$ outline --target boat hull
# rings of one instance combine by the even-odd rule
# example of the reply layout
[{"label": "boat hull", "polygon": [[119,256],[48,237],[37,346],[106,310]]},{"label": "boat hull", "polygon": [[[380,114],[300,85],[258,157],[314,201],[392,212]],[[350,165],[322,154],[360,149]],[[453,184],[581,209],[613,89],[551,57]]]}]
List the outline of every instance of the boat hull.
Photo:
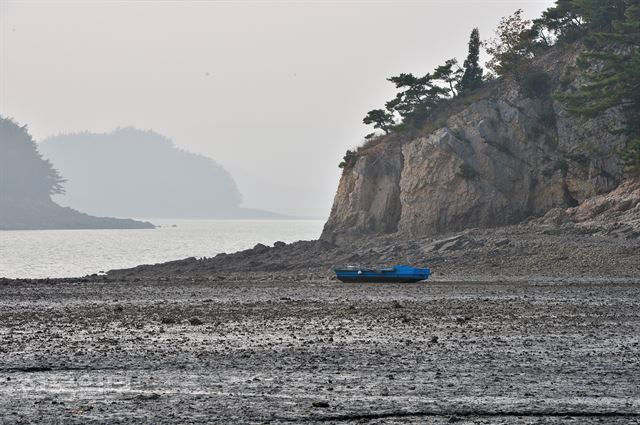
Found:
[{"label": "boat hull", "polygon": [[338,276],[338,278],[341,282],[350,283],[354,283],[358,282],[363,283],[414,283],[425,280],[423,277],[417,277],[413,278],[401,277],[403,278],[397,277],[344,277]]},{"label": "boat hull", "polygon": [[408,266],[395,266],[395,267],[376,270],[353,267],[338,269],[334,269],[337,277],[340,281],[351,283],[357,282],[386,283],[412,283],[422,281],[428,279],[431,271],[427,268],[416,268]]}]

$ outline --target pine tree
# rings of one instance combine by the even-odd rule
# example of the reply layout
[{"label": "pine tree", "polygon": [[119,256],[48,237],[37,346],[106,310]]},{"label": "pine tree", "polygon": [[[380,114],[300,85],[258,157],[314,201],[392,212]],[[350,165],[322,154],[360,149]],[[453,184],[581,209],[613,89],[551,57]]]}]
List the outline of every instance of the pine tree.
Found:
[{"label": "pine tree", "polygon": [[434,70],[433,79],[441,81],[448,85],[450,95],[455,98],[459,93],[459,89],[463,72],[463,70],[459,67],[457,59],[453,58],[446,61],[444,65],[439,66]]},{"label": "pine tree", "polygon": [[0,171],[0,191],[1,197],[0,202],[15,199],[48,200],[50,195],[65,193],[62,185],[65,181],[59,173],[48,160],[43,159],[38,150],[36,144],[27,130],[27,126],[20,126],[12,120],[0,116]]},{"label": "pine tree", "polygon": [[529,60],[534,57],[534,51],[538,44],[532,22],[523,18],[523,10],[519,9],[510,16],[502,18],[496,32],[497,37],[486,44],[485,49],[491,55],[491,59],[487,63],[487,67],[497,75],[500,76],[510,75],[518,78],[521,74],[529,66]]},{"label": "pine tree", "polygon": [[592,32],[612,32],[614,23],[615,22],[623,20],[625,16],[625,0],[573,0],[573,6],[577,14],[582,17],[586,24],[588,29]]},{"label": "pine tree", "polygon": [[387,135],[395,123],[394,118],[392,113],[386,110],[380,109],[375,109],[368,112],[368,113],[363,120],[363,123],[368,125],[370,124],[374,124],[374,128],[383,130]]},{"label": "pine tree", "polygon": [[589,34],[615,31],[615,23],[624,20],[629,1],[625,0],[556,0],[556,4],[543,12],[542,17],[533,22],[538,25],[542,25],[557,36],[561,41],[570,42]]},{"label": "pine tree", "polygon": [[393,110],[397,112],[404,118],[412,119],[419,115],[425,115],[431,109],[438,104],[441,99],[448,93],[448,89],[436,85],[432,74],[427,74],[422,77],[415,77],[412,73],[407,74],[403,73],[398,76],[388,78],[389,81],[395,84],[396,88],[405,90],[398,93],[392,101],[387,102],[386,106],[387,110]]},{"label": "pine tree", "polygon": [[479,56],[481,43],[478,28],[474,28],[470,35],[468,55],[463,65],[464,73],[457,87],[459,93],[467,92],[478,88],[482,85],[483,79],[483,70],[479,63]]},{"label": "pine tree", "polygon": [[[598,63],[597,70],[588,75],[588,83],[580,88],[577,92],[561,97],[570,112],[588,116],[597,115],[612,107],[621,107],[627,116],[623,132],[630,136],[626,150],[620,154],[633,171],[640,171],[640,47],[640,0],[626,0],[623,18],[608,22],[608,17],[620,15],[619,3],[614,1],[607,2],[610,6],[603,15],[607,19],[595,19],[595,12],[591,10],[587,22],[598,21],[589,34],[602,42],[591,52],[584,55],[584,59]],[[612,32],[599,32],[610,27]]]}]

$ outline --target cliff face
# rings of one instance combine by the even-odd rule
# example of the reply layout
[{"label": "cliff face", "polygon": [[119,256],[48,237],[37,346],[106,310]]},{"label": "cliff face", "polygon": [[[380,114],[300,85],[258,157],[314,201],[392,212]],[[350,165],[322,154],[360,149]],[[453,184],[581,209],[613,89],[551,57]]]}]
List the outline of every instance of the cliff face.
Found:
[{"label": "cliff face", "polygon": [[433,130],[416,137],[389,136],[374,146],[361,148],[354,162],[343,172],[329,220],[326,224],[321,239],[337,243],[355,236],[398,232],[414,236],[430,235],[476,227],[490,227],[514,223],[531,216],[541,216],[551,209],[573,207],[593,196],[611,191],[623,180],[623,170],[616,151],[624,145],[624,137],[611,131],[621,128],[623,118],[617,110],[611,110],[602,116],[588,120],[568,113],[553,95],[580,83],[580,76],[573,70],[579,52],[555,51],[536,64],[548,73],[550,80],[549,92],[531,94],[514,80],[497,81],[465,106],[460,107]]},{"label": "cliff face", "polygon": [[364,233],[384,234],[397,231],[401,215],[400,188],[401,175],[404,167],[404,158],[401,145],[396,143],[368,155],[359,156],[352,168],[346,169],[340,181],[330,216],[325,226],[321,239],[329,240],[335,242],[343,238],[350,239]]}]

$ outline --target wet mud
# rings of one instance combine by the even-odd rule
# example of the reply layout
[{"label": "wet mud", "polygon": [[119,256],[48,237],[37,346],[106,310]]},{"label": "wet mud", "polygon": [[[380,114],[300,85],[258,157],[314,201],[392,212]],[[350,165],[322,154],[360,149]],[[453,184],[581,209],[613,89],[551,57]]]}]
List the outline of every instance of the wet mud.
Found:
[{"label": "wet mud", "polygon": [[568,281],[458,282],[436,281],[414,284],[345,284],[328,280],[300,282],[283,278],[267,282],[147,280],[133,282],[65,281],[5,281],[0,284],[0,423],[432,423],[527,423],[640,423],[640,281],[626,280]]}]

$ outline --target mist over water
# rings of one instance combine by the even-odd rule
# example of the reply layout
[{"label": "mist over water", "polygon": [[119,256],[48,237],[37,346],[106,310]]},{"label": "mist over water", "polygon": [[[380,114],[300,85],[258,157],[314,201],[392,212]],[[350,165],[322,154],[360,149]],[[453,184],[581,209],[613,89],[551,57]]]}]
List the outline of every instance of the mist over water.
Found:
[{"label": "mist over water", "polygon": [[242,197],[232,176],[211,158],[178,149],[171,140],[153,131],[144,131],[133,128],[120,128],[111,132],[98,134],[86,132],[59,135],[45,140],[39,144],[39,153],[51,161],[64,178],[64,193],[53,197],[60,204],[95,216],[188,218],[211,219],[260,219],[283,218],[268,212],[241,208]]},{"label": "mist over water", "polygon": [[150,221],[159,226],[155,229],[121,230],[48,230],[6,231],[0,232],[0,277],[15,278],[34,278],[82,276],[112,269],[131,267],[142,264],[149,264],[191,257],[210,257],[222,252],[229,253],[254,247],[258,242],[269,245],[276,241],[291,242],[318,238],[324,222],[320,220],[189,220],[155,219]]}]

